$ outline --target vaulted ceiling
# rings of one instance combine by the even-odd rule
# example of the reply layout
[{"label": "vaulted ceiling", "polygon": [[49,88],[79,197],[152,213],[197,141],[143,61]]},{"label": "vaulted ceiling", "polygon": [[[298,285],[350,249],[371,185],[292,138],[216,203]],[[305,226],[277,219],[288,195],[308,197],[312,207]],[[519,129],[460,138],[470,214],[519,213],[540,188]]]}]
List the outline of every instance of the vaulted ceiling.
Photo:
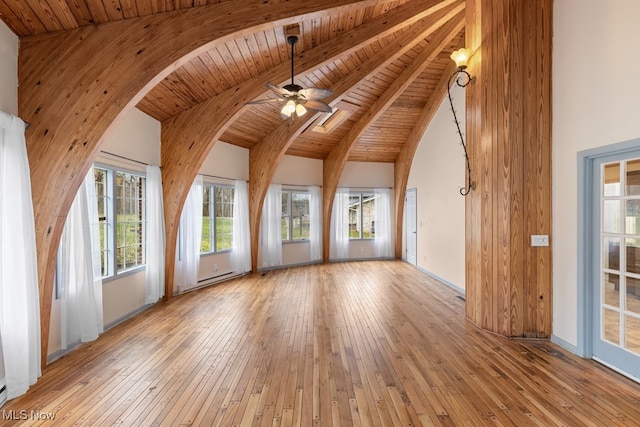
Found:
[{"label": "vaulted ceiling", "polygon": [[[248,32],[202,52],[159,81],[137,104],[138,109],[163,122],[212,98],[233,97],[241,86],[256,85],[264,90],[253,99],[275,97],[264,85],[268,81],[280,86],[290,82],[290,48],[286,40],[286,33],[299,31],[300,40],[295,47],[295,82],[301,86],[331,89],[335,93],[326,100],[337,112],[327,121],[327,114],[310,112],[302,118],[295,118],[303,129],[287,149],[286,154],[324,159],[358,123],[367,122],[349,151],[348,159],[354,161],[395,162],[425,106],[432,102],[435,93],[441,101],[442,91],[435,90],[444,72],[450,73],[450,53],[462,45],[464,29],[449,37],[453,21],[464,17],[464,0],[400,0],[394,1],[361,2],[334,9],[310,19]],[[205,7],[214,3],[226,3],[230,0],[0,0],[0,17],[24,41],[47,34],[146,16],[178,14],[183,9]],[[219,140],[251,149],[282,124],[278,104],[248,105],[227,125]]]}]

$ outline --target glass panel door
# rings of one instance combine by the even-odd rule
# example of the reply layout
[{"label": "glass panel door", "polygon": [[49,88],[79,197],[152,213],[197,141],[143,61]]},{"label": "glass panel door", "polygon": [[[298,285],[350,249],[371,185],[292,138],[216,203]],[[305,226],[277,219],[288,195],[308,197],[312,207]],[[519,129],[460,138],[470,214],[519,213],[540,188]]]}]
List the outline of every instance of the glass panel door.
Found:
[{"label": "glass panel door", "polygon": [[593,357],[610,366],[633,377],[640,378],[640,159],[623,160],[613,161],[601,161],[594,164],[594,180],[600,196],[595,198],[594,214],[598,228],[594,242],[599,242],[600,246],[599,250],[594,250],[594,263],[598,271],[594,276],[599,282],[594,288],[593,330]]}]

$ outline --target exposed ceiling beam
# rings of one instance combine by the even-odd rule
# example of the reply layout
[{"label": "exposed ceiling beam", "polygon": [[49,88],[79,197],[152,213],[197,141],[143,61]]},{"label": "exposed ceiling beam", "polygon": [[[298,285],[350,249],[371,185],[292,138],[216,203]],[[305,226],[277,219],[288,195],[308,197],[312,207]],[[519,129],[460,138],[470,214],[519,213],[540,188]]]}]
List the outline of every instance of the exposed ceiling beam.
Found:
[{"label": "exposed ceiling beam", "polygon": [[[252,240],[252,263],[254,270],[257,266],[258,243],[260,228],[260,219],[263,201],[272,178],[283,156],[298,135],[314,121],[317,115],[310,115],[306,120],[288,121],[283,123],[250,150],[250,183],[249,187],[250,197],[250,224]],[[464,11],[464,2],[458,1],[448,8],[440,10],[431,16],[424,18],[413,25],[374,56],[364,62],[346,78],[340,81],[330,88],[335,93],[326,100],[332,105],[336,104],[363,80],[376,73],[404,54],[450,20]]]},{"label": "exposed ceiling beam", "polygon": [[402,237],[404,214],[404,203],[407,183],[413,159],[417,148],[426,130],[446,95],[449,78],[455,70],[455,66],[452,61],[450,66],[446,68],[436,87],[424,108],[422,109],[414,127],[413,127],[394,164],[394,191],[395,223],[396,227],[395,256],[398,260],[402,258]]},{"label": "exposed ceiling beam", "polygon": [[323,246],[324,260],[329,261],[330,246],[330,233],[331,215],[334,197],[350,152],[357,140],[377,118],[381,115],[424,69],[451,41],[464,27],[464,13],[463,11],[436,32],[429,44],[402,73],[391,85],[388,89],[352,127],[346,137],[335,147],[324,161],[323,170]]},{"label": "exposed ceiling beam", "polygon": [[[193,180],[212,147],[234,120],[247,108],[246,103],[264,94],[266,81],[282,82],[286,80],[290,72],[290,63],[283,63],[173,117],[162,122],[162,145],[161,151],[164,179],[163,190],[165,206],[165,223],[167,235],[166,270],[166,295],[173,290],[175,248],[180,214]],[[316,47],[305,52],[298,57],[296,64],[300,74],[318,68],[341,56],[353,52],[372,41],[392,33],[417,22],[422,23],[430,14],[446,14],[442,10],[451,4],[461,4],[460,0],[415,0]],[[250,190],[253,195],[254,184],[250,183]]]},{"label": "exposed ceiling beam", "polygon": [[66,216],[81,182],[94,160],[104,137],[123,114],[132,107],[155,85],[173,71],[199,54],[236,37],[302,20],[319,18],[353,6],[363,7],[375,4],[375,0],[301,0],[281,1],[238,0],[113,22],[56,33],[22,38],[20,42],[19,63],[19,108],[21,117],[32,124],[26,132],[32,184],[38,258],[39,291],[41,308],[42,366],[46,363],[53,282],[57,249]]}]

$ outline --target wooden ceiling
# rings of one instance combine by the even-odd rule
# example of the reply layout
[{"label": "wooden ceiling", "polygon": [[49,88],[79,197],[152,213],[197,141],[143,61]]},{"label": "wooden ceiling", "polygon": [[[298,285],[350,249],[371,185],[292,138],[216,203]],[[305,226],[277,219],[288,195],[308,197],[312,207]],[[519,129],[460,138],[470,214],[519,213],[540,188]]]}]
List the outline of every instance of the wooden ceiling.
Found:
[{"label": "wooden ceiling", "polygon": [[[287,150],[287,154],[324,160],[357,123],[369,115],[366,128],[359,136],[349,154],[351,161],[395,162],[425,106],[441,100],[442,91],[437,91],[436,86],[451,69],[450,53],[462,45],[463,30],[443,41],[437,31],[451,21],[464,15],[464,0],[400,0],[371,2],[363,7],[362,3],[344,7],[318,18],[293,24],[299,28],[300,40],[295,47],[295,83],[305,87],[329,88],[335,92],[327,101],[341,112],[320,130],[317,126],[327,113],[311,114],[293,120],[304,120],[303,130]],[[213,97],[232,96],[241,85],[271,82],[281,86],[289,82],[291,54],[286,38],[287,27],[274,27],[244,35],[202,53],[176,70],[149,91],[137,105],[139,109],[162,122]],[[152,14],[170,14],[177,9],[196,8],[230,0],[0,0],[0,17],[21,39]],[[227,127],[220,140],[246,148],[255,146],[282,124],[277,104],[247,106]],[[260,98],[274,97],[272,93],[265,88]]]}]

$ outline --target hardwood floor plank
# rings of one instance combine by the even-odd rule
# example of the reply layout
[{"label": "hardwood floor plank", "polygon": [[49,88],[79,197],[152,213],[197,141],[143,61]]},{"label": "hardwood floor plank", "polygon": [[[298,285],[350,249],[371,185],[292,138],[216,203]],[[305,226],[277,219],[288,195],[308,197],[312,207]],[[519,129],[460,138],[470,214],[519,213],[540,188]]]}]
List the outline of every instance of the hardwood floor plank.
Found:
[{"label": "hardwood floor plank", "polygon": [[[464,319],[465,306],[456,291],[400,261],[375,261],[306,266],[250,275],[176,297],[167,303],[160,303],[104,333],[97,341],[80,346],[46,368],[44,375],[26,395],[6,403],[2,411],[34,410],[57,415],[54,421],[29,420],[21,425],[68,426],[72,425],[175,426],[293,426],[502,425],[507,426],[570,425],[638,425],[640,421],[640,385],[593,361],[579,358],[545,340],[512,340],[480,330]],[[0,426],[19,424],[12,420],[0,419]]]}]

